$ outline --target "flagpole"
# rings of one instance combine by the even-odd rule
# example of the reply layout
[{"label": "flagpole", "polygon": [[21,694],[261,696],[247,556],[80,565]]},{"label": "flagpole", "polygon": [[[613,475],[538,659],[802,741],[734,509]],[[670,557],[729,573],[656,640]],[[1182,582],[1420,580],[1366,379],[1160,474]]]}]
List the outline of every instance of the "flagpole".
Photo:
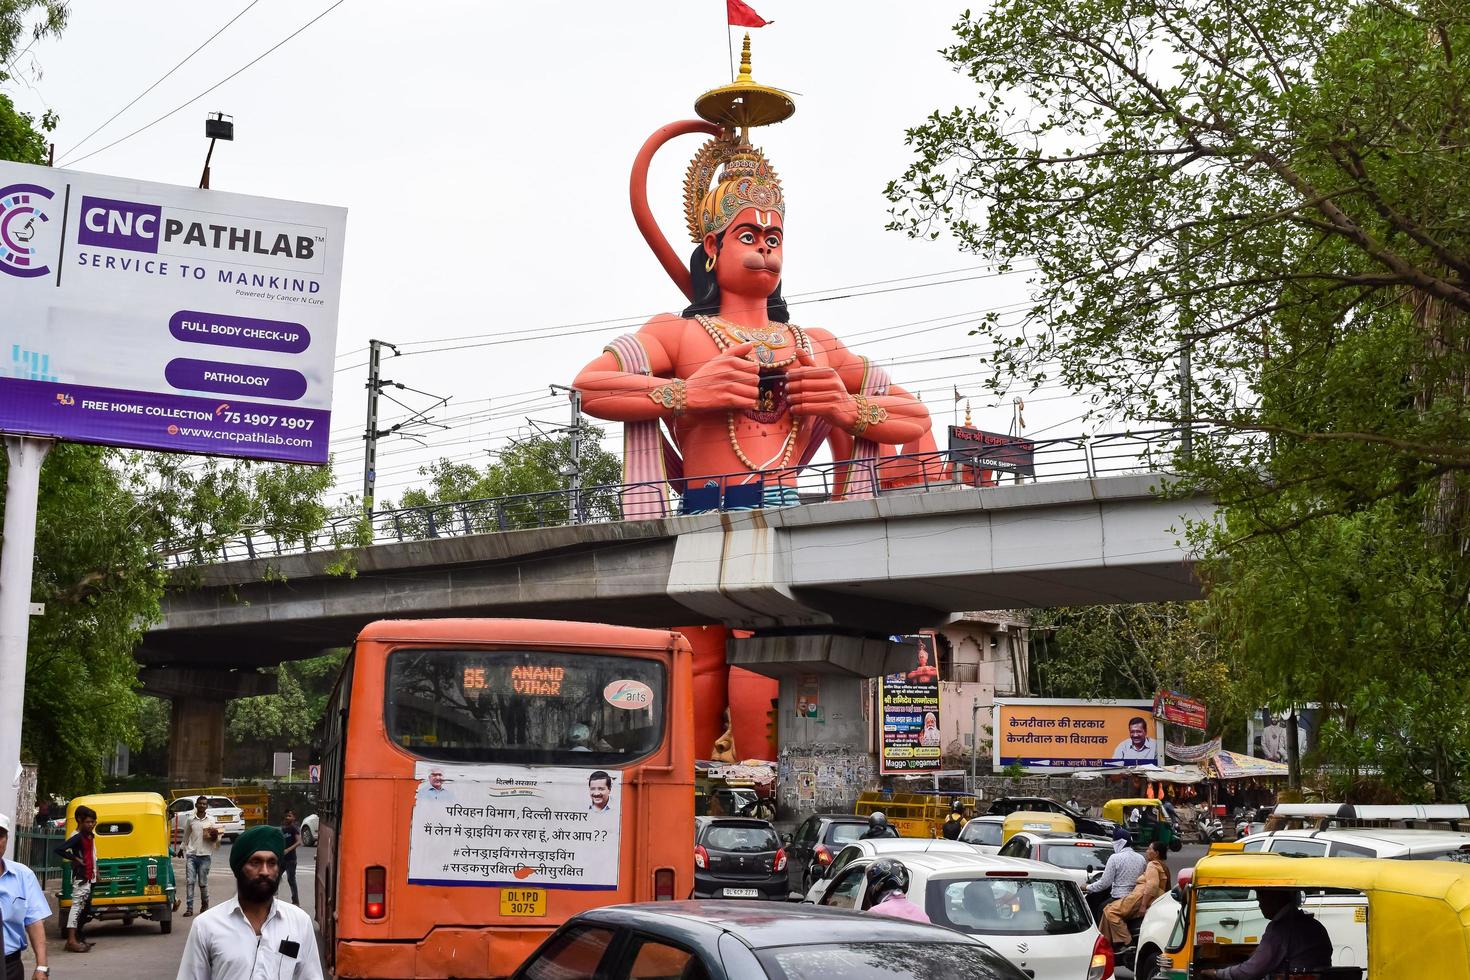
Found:
[{"label": "flagpole", "polygon": [[733,39],[727,15],[727,56],[729,60],[730,75],[732,84],[735,80],[736,76],[733,58]]}]

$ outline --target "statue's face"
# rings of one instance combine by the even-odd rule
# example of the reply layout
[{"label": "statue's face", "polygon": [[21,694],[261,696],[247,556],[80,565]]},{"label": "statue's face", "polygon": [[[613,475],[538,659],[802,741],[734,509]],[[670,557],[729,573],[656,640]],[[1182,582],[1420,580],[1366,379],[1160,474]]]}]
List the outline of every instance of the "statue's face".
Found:
[{"label": "statue's face", "polygon": [[[769,296],[779,286],[783,257],[783,228],[780,212],[751,207],[742,210],[726,229],[714,272],[720,290],[740,295],[754,295]],[[715,254],[715,235],[707,235],[705,241],[706,253]]]}]

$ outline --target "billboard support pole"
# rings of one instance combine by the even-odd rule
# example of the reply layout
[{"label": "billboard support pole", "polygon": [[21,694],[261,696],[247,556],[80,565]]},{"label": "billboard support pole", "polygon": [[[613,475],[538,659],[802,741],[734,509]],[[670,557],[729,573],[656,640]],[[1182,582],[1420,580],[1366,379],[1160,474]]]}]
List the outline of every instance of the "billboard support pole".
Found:
[{"label": "billboard support pole", "polygon": [[[53,440],[8,434],[4,438],[8,459],[3,545],[0,551],[0,811],[13,819],[15,827],[27,826],[30,816],[15,813],[19,786],[21,741],[36,526],[41,468]],[[18,835],[10,834],[8,853]]]},{"label": "billboard support pole", "polygon": [[980,704],[979,697],[974,697],[972,705],[972,729],[970,779],[969,788],[972,795],[977,785],[977,770],[978,736],[977,721]]}]

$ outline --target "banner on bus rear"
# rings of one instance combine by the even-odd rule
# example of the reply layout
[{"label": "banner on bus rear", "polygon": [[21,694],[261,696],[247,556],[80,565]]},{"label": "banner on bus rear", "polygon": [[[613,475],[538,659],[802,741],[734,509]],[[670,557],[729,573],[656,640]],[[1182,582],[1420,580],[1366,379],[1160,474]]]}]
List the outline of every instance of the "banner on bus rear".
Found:
[{"label": "banner on bus rear", "polygon": [[419,761],[414,768],[418,785],[413,813],[408,878],[410,884],[465,886],[513,886],[608,891],[618,887],[622,789],[620,772],[575,768],[538,768],[504,765],[456,765]]}]

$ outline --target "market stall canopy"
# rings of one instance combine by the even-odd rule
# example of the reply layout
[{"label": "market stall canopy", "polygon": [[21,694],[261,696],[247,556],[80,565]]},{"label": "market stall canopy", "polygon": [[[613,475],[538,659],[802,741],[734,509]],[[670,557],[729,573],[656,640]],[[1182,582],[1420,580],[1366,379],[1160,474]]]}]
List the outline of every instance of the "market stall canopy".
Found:
[{"label": "market stall canopy", "polygon": [[1198,766],[1170,766],[1140,765],[1121,769],[1113,767],[1081,769],[1072,772],[1072,778],[1087,780],[1095,780],[1110,776],[1130,776],[1141,777],[1153,782],[1161,782],[1179,784],[1194,784],[1202,782],[1208,777]]},{"label": "market stall canopy", "polygon": [[1234,752],[1222,750],[1211,757],[1208,762],[1208,768],[1214,776],[1223,779],[1263,778],[1282,777],[1288,776],[1289,770],[1287,765]]}]

